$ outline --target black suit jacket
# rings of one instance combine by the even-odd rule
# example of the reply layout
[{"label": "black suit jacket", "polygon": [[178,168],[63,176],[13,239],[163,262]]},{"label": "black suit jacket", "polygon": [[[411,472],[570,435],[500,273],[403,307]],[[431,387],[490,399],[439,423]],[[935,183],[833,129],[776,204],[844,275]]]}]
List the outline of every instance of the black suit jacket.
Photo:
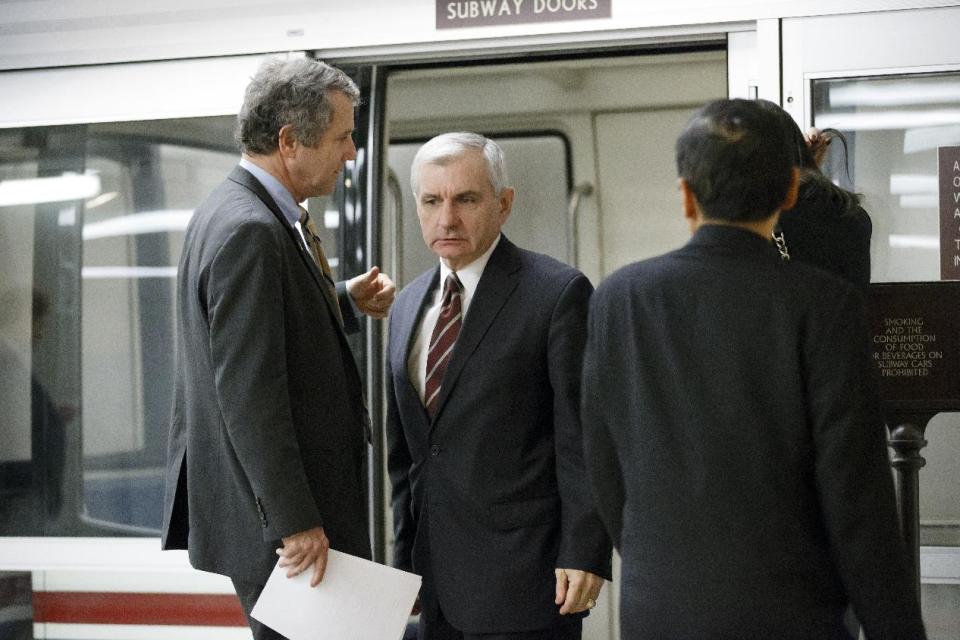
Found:
[{"label": "black suit jacket", "polygon": [[398,295],[390,320],[387,432],[395,530],[395,565],[424,574],[423,615],[435,615],[438,600],[448,620],[461,631],[480,633],[542,629],[557,623],[555,599],[555,567],[583,569],[610,578],[610,545],[591,503],[584,472],[579,414],[579,389],[587,305],[592,286],[581,273],[548,257],[519,249],[502,236],[483,273],[443,380],[435,418],[431,422],[408,375],[407,360],[424,311],[439,280],[439,267],[422,274]]},{"label": "black suit jacket", "polygon": [[583,403],[588,465],[599,510],[623,557],[621,620],[623,638],[658,640],[688,638],[846,638],[841,619],[849,600],[870,638],[924,638],[917,599],[911,588],[898,526],[884,429],[871,376],[868,343],[860,295],[851,285],[807,265],[781,262],[772,244],[749,230],[707,224],[680,250],[629,266],[608,277],[592,299],[584,370]]},{"label": "black suit jacket", "polygon": [[[366,416],[357,369],[342,328],[332,310],[339,302],[322,283],[323,277],[295,231],[258,180],[238,166],[195,212],[186,233],[177,282],[177,363],[174,412],[169,441],[162,544],[165,549],[188,548],[193,567],[252,582],[263,582],[276,562],[281,537],[322,525],[334,549],[364,557],[370,557],[364,472]],[[340,305],[349,325],[359,324],[348,303]]]},{"label": "black suit jacket", "polygon": [[834,274],[864,289],[869,284],[871,267],[870,248],[872,232],[872,222],[865,210],[859,205],[846,209],[836,196],[818,183],[810,183],[801,188],[800,196],[794,208],[781,213],[779,225],[792,260],[801,262],[817,267]]}]

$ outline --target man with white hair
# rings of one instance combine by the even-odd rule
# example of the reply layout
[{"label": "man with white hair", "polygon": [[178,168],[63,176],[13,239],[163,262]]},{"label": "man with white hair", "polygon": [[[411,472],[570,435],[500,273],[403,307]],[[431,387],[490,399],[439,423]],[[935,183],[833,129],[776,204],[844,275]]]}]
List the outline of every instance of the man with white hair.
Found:
[{"label": "man with white hair", "polygon": [[387,432],[395,530],[395,565],[422,574],[420,640],[473,638],[574,639],[581,637],[582,617],[595,605],[605,578],[610,578],[610,543],[591,504],[582,455],[579,394],[587,305],[593,287],[582,273],[551,258],[515,247],[500,231],[511,212],[515,190],[507,186],[502,151],[493,141],[473,133],[448,133],[432,139],[419,150],[413,162],[411,178],[424,240],[440,262],[400,292],[391,318],[388,357]]}]

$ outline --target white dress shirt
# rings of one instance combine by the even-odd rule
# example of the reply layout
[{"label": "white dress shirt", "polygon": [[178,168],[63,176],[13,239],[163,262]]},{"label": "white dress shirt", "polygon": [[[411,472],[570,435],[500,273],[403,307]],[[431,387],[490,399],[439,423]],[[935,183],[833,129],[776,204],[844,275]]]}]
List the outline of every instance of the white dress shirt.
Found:
[{"label": "white dress shirt", "polygon": [[[408,374],[422,402],[425,394],[426,368],[429,349],[429,342],[441,310],[444,284],[448,275],[453,272],[441,259],[439,284],[432,292],[433,298],[423,315],[416,339],[411,349],[408,360]],[[469,306],[490,256],[500,241],[501,236],[499,234],[488,249],[474,261],[455,272],[463,287],[461,301],[463,320],[465,324]]]}]

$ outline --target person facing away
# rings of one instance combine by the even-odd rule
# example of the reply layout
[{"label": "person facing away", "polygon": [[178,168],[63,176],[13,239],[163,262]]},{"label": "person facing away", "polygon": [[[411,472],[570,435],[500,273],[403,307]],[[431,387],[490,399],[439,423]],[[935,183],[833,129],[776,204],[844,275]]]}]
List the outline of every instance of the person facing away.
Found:
[{"label": "person facing away", "polygon": [[870,639],[924,639],[925,633],[898,526],[883,423],[871,377],[868,337],[860,293],[849,283],[801,263],[781,261],[770,237],[779,211],[790,208],[796,198],[798,174],[774,116],[750,100],[718,100],[697,111],[677,141],[676,152],[682,208],[694,236],[683,248],[618,270],[599,286],[591,301],[583,378],[585,456],[599,513],[622,556],[621,634],[630,640],[715,639],[850,639],[842,618],[849,601]]},{"label": "person facing away", "polygon": [[562,640],[581,637],[582,616],[595,605],[605,578],[610,579],[610,544],[591,502],[583,464],[579,393],[586,314],[592,286],[582,273],[549,257],[516,247],[500,231],[511,213],[514,191],[507,183],[502,151],[493,141],[474,133],[449,133],[435,137],[422,146],[412,162],[411,181],[424,241],[440,262],[402,290],[391,315],[387,367],[387,439],[394,519],[396,566],[422,574],[420,639],[501,638]]},{"label": "person facing away", "polygon": [[831,129],[820,131],[812,128],[805,136],[790,115],[778,105],[766,100],[757,100],[758,104],[776,117],[788,149],[800,171],[800,179],[797,201],[792,207],[781,212],[775,234],[785,253],[791,259],[806,263],[834,274],[862,288],[870,283],[872,223],[870,217],[860,204],[860,196],[834,184],[819,170],[828,146],[834,137],[838,137],[846,145],[841,133]]},{"label": "person facing away", "polygon": [[364,465],[370,428],[359,375],[344,334],[359,329],[358,310],[376,318],[385,317],[396,291],[392,281],[376,268],[335,286],[313,222],[298,202],[332,192],[344,163],[355,158],[353,113],[359,94],[356,85],[340,71],[316,60],[272,60],[263,64],[247,87],[235,134],[243,153],[239,164],[196,210],[186,232],[177,281],[177,362],[174,411],[170,432],[162,536],[163,549],[188,549],[192,566],[231,577],[256,639],[282,637],[248,616],[279,556],[290,577],[309,570],[313,587],[323,578],[328,548],[370,558]]}]

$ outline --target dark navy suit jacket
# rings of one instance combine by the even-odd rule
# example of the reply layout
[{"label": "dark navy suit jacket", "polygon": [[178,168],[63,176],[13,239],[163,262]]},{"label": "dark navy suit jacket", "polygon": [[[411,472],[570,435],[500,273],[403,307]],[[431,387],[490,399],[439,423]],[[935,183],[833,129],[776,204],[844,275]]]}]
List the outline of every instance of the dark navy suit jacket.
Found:
[{"label": "dark navy suit jacket", "polygon": [[707,224],[682,249],[620,269],[600,286],[592,299],[584,370],[583,405],[587,460],[598,508],[622,556],[621,637],[636,640],[767,638],[847,638],[841,619],[849,601],[870,639],[923,639],[919,608],[906,565],[906,551],[899,535],[884,426],[878,411],[861,296],[850,284],[807,265],[781,262],[771,242],[747,230]]},{"label": "dark navy suit jacket", "polygon": [[437,602],[452,625],[470,634],[545,629],[557,623],[554,568],[580,568],[610,578],[610,544],[590,500],[582,456],[582,433],[579,418],[579,392],[587,303],[593,287],[580,272],[549,257],[520,249],[502,237],[483,272],[443,379],[436,416],[431,422],[409,377],[406,363],[424,311],[439,280],[439,266],[416,279],[399,294],[391,315],[388,360],[387,432],[396,542],[396,566],[423,574],[423,615],[436,615]]}]

